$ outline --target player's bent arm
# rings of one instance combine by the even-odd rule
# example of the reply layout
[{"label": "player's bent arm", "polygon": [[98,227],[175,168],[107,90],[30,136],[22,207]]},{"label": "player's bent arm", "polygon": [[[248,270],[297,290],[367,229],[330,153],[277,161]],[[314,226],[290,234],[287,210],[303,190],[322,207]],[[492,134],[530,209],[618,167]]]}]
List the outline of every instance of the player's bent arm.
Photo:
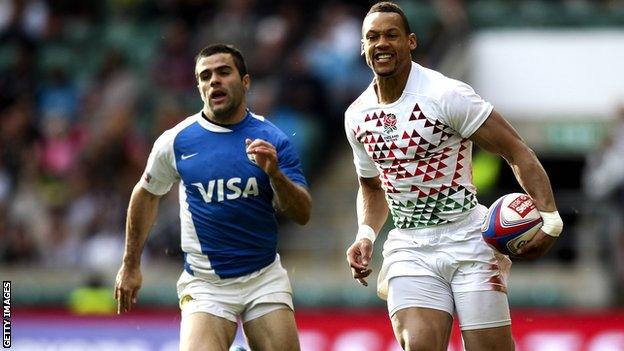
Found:
[{"label": "player's bent arm", "polygon": [[525,258],[536,258],[545,255],[550,249],[563,228],[563,224],[557,210],[549,178],[534,152],[530,149],[513,128],[499,113],[493,110],[490,115],[471,137],[472,141],[487,151],[500,155],[509,163],[517,180],[522,187],[533,199],[544,220],[543,224],[532,240],[518,251],[518,255]]},{"label": "player's bent arm", "polygon": [[494,109],[491,114],[481,126],[474,132],[470,139],[485,150],[499,155],[505,159],[511,167],[519,183],[522,187],[531,197],[540,211],[551,212],[556,210],[556,206],[549,179],[544,169],[532,149],[530,149],[511,125],[497,112]]},{"label": "player's bent arm", "polygon": [[291,181],[285,174],[278,170],[270,177],[272,185],[278,200],[279,208],[285,215],[300,225],[306,224],[310,220],[311,206],[311,197],[307,189]]},{"label": "player's bent arm", "polygon": [[160,196],[154,194],[143,188],[139,182],[134,188],[131,196],[127,212],[125,248],[123,262],[125,266],[140,267],[140,259],[142,250],[150,229],[154,222],[157,214]]},{"label": "player's bent arm", "polygon": [[367,227],[372,228],[375,234],[379,232],[383,226],[387,218],[389,210],[385,197],[385,193],[381,186],[381,182],[379,177],[367,178],[359,177],[359,186],[356,203],[358,223],[360,227],[359,231],[360,231]]}]

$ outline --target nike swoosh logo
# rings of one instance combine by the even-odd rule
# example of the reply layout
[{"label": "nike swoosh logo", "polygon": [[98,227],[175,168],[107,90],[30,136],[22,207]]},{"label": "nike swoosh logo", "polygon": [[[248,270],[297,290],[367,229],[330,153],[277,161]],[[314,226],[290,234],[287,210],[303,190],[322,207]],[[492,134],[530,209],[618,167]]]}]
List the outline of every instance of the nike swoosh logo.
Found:
[{"label": "nike swoosh logo", "polygon": [[184,155],[185,154],[181,155],[181,160],[185,160],[194,156],[198,154],[199,153],[192,153],[194,154]]}]

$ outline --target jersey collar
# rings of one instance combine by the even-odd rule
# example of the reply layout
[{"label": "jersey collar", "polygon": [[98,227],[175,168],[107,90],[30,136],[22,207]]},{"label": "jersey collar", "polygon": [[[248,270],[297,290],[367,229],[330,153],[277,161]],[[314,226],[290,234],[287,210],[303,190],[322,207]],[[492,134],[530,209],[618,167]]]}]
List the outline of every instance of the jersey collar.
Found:
[{"label": "jersey collar", "polygon": [[197,122],[204,128],[210,131],[218,133],[227,133],[232,132],[242,127],[251,117],[250,111],[248,109],[244,118],[239,122],[235,124],[227,125],[223,125],[215,123],[210,121],[204,117],[203,112],[198,112],[195,116]]}]

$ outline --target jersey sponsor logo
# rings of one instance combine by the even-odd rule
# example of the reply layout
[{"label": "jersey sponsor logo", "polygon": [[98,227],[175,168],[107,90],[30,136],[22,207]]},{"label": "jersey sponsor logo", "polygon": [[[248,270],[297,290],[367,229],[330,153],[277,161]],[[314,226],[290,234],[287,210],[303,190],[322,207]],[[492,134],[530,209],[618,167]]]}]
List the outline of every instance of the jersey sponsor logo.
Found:
[{"label": "jersey sponsor logo", "polygon": [[147,172],[146,174],[145,172],[144,179],[147,182],[145,183],[150,183],[151,179],[152,179],[152,175],[151,174]]},{"label": "jersey sponsor logo", "polygon": [[214,179],[209,181],[206,188],[202,183],[192,183],[198,190],[203,199],[206,203],[210,203],[214,201],[218,202],[222,202],[226,200],[234,200],[241,197],[246,198],[250,196],[259,196],[259,190],[257,181],[255,177],[250,177],[243,186],[242,178],[235,177],[228,179]]},{"label": "jersey sponsor logo", "polygon": [[181,156],[181,160],[185,160],[197,155],[199,153],[194,153],[192,154],[187,154],[189,155],[182,154]]}]

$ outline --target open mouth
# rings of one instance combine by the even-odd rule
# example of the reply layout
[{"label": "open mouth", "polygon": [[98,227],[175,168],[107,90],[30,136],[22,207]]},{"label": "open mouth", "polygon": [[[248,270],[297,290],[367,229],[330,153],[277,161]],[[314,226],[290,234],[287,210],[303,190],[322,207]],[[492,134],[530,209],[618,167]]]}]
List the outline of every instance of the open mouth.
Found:
[{"label": "open mouth", "polygon": [[219,90],[215,91],[213,91],[210,95],[210,99],[216,104],[222,103],[226,99],[227,95],[227,93],[223,91]]},{"label": "open mouth", "polygon": [[388,53],[376,53],[374,56],[375,61],[379,63],[386,63],[391,61],[394,56],[394,54]]}]

